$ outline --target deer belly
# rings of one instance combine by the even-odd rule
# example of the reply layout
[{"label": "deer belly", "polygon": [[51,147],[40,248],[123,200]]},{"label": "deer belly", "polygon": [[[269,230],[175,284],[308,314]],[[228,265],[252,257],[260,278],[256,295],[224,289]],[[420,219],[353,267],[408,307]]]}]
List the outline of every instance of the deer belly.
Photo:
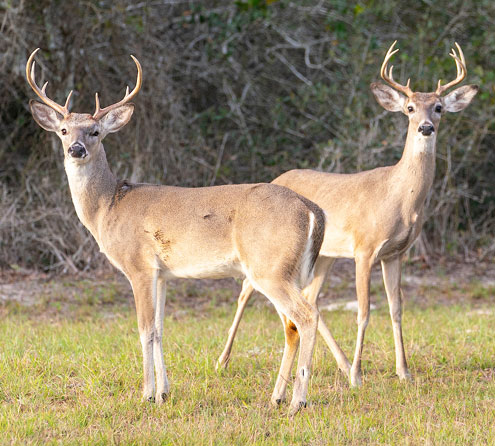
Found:
[{"label": "deer belly", "polygon": [[229,277],[240,277],[243,275],[242,270],[239,264],[228,258],[216,259],[213,261],[193,261],[178,265],[167,265],[168,275],[179,278],[195,278],[199,279],[204,278],[213,278],[213,279]]},{"label": "deer belly", "polygon": [[204,241],[200,243],[196,240],[189,240],[160,238],[154,245],[154,253],[159,263],[168,276],[180,278],[220,278],[238,276],[241,270],[238,260],[233,252],[220,244],[210,243]]}]

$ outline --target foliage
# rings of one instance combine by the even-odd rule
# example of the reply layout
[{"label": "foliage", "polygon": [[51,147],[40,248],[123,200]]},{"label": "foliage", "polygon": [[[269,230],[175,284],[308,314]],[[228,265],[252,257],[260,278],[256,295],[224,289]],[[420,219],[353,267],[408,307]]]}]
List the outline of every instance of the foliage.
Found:
[{"label": "foliage", "polygon": [[481,92],[465,113],[444,117],[438,139],[437,177],[428,201],[428,222],[420,244],[428,251],[471,258],[488,258],[494,253],[495,210],[493,133],[494,129],[495,36],[492,31],[495,5],[492,1],[461,0],[411,3],[404,0],[362,1],[304,1],[272,0],[145,2],[94,0],[86,2],[42,0],[38,2],[1,2],[0,70],[0,267],[16,264],[34,268],[74,271],[99,267],[104,262],[95,243],[75,217],[62,165],[60,143],[36,126],[26,105],[33,96],[23,76],[26,58],[35,47],[41,47],[38,78],[51,81],[47,92],[61,102],[71,88],[76,88],[73,111],[93,111],[93,94],[98,90],[104,104],[117,100],[136,73],[128,54],[136,54],[144,68],[144,85],[136,101],[136,112],[128,128],[104,141],[112,167],[119,176],[141,181],[193,186],[229,183],[268,181],[290,168],[309,167],[330,171],[351,172],[394,163],[401,155],[406,127],[405,118],[387,113],[376,104],[369,91],[369,83],[377,80],[385,51],[393,40],[398,39],[401,52],[395,57],[396,77],[404,82],[410,75],[414,89],[432,90],[437,79],[454,77],[454,65],[448,53],[455,40],[461,44],[468,62],[468,82],[481,85]]}]

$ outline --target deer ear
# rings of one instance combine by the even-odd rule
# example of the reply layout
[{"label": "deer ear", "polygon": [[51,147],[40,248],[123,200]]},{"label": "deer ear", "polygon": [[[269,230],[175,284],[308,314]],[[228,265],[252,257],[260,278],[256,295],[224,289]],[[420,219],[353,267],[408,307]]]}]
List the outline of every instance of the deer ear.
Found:
[{"label": "deer ear", "polygon": [[58,131],[63,117],[50,107],[46,105],[34,100],[30,100],[29,103],[30,109],[34,119],[42,128],[48,131],[54,132]]},{"label": "deer ear", "polygon": [[134,109],[134,104],[130,103],[127,103],[110,111],[100,119],[100,124],[102,129],[105,134],[110,133],[116,132],[128,123],[133,113]]},{"label": "deer ear", "polygon": [[378,103],[384,108],[389,111],[395,112],[402,111],[406,100],[405,96],[401,94],[394,89],[386,85],[379,83],[372,83],[370,87]]},{"label": "deer ear", "polygon": [[462,110],[469,105],[472,100],[477,93],[480,88],[476,85],[466,85],[468,86],[463,86],[456,89],[451,92],[442,99],[445,107],[446,111],[453,112],[457,112]]}]

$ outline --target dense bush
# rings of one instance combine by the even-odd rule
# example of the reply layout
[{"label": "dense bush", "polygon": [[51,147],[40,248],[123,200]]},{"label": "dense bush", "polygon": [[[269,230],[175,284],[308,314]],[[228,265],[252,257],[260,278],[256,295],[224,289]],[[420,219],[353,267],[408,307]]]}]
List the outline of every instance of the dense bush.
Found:
[{"label": "dense bush", "polygon": [[483,259],[493,255],[495,193],[494,188],[493,116],[495,68],[494,2],[487,0],[438,0],[434,2],[412,2],[404,0],[334,1],[287,0],[203,1],[161,0],[151,1],[109,0],[78,2],[72,0],[6,1],[0,2],[0,98],[0,268],[13,264],[44,269],[68,270],[89,269],[101,266],[103,260],[94,241],[78,221],[72,206],[62,163],[61,145],[55,137],[39,129],[31,117],[27,105],[33,94],[25,81],[24,68],[29,53],[39,46],[38,80],[49,80],[48,94],[61,103],[71,88],[75,89],[72,111],[93,112],[95,91],[99,91],[103,106],[122,97],[126,83],[134,83],[136,69],[128,54],[136,54],[144,69],[144,85],[136,101],[136,113],[126,129],[107,138],[105,145],[111,166],[118,175],[136,181],[158,182],[187,186],[266,181],[293,167],[309,167],[347,173],[395,163],[401,155],[407,124],[406,118],[380,109],[369,92],[369,84],[379,78],[379,69],[388,46],[397,38],[401,52],[395,57],[396,77],[403,82],[410,76],[414,90],[433,91],[437,78],[452,79],[456,69],[448,53],[455,40],[461,44],[467,59],[469,83],[478,83],[482,90],[465,113],[443,117],[439,138],[436,182],[428,200],[428,220],[419,246],[425,251]]}]

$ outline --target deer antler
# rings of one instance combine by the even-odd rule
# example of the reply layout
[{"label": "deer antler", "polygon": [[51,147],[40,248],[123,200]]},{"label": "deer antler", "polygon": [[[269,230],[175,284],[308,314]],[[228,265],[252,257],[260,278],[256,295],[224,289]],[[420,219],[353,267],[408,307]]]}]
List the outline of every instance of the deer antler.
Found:
[{"label": "deer antler", "polygon": [[455,60],[457,70],[457,74],[456,78],[452,81],[442,86],[441,84],[441,80],[438,81],[438,85],[435,94],[439,95],[443,94],[446,90],[459,83],[466,77],[467,73],[466,65],[464,55],[462,50],[459,44],[456,41],[455,44],[459,52],[459,57],[453,47],[452,52],[448,54]]},{"label": "deer antler", "polygon": [[392,73],[393,71],[393,64],[387,73],[387,65],[389,60],[395,53],[399,51],[399,49],[392,50],[398,41],[394,41],[387,52],[383,64],[382,64],[380,73],[382,78],[395,89],[404,93],[410,98],[413,93],[409,86],[410,84],[410,78],[405,86],[398,83],[394,81]]},{"label": "deer antler", "polygon": [[64,107],[47,97],[46,93],[46,89],[48,82],[46,82],[41,89],[37,86],[35,79],[35,66],[34,57],[39,50],[38,48],[32,52],[27,62],[26,67],[26,73],[27,81],[34,91],[41,99],[44,103],[65,117],[70,114],[68,108],[73,91],[71,90],[67,98]]},{"label": "deer antler", "polygon": [[137,76],[136,84],[133,90],[129,94],[129,86],[126,87],[126,92],[124,98],[120,101],[114,104],[101,109],[99,100],[98,93],[95,93],[95,98],[96,108],[93,117],[96,120],[101,119],[105,115],[111,110],[116,108],[128,102],[137,95],[141,87],[142,81],[142,69],[140,64],[138,60],[131,54],[131,57],[135,63],[138,71]]}]

